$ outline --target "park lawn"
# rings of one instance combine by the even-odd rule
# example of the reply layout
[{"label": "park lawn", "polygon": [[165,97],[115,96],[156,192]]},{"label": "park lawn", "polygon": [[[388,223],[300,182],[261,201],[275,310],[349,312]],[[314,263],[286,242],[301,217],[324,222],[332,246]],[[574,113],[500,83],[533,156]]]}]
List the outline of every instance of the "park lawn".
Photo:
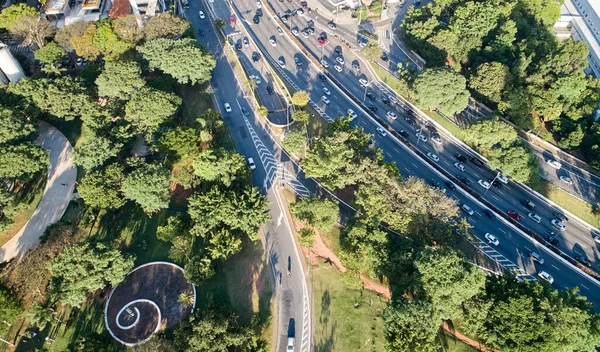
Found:
[{"label": "park lawn", "polygon": [[475,352],[478,350],[461,341],[456,339],[444,331],[440,330],[437,339],[442,346],[440,352]]},{"label": "park lawn", "polygon": [[23,208],[13,218],[14,223],[3,232],[0,235],[0,246],[4,245],[7,242],[24,226],[31,217],[39,204],[44,193],[47,179],[47,171],[44,169],[43,171],[38,173],[33,180],[16,191],[16,198],[18,202]]}]

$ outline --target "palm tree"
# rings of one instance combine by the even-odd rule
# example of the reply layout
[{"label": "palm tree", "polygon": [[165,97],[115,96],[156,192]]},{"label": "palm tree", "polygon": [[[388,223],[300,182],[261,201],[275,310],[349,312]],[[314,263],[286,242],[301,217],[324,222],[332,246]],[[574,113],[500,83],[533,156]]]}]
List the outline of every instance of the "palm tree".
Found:
[{"label": "palm tree", "polygon": [[178,301],[178,302],[187,307],[188,306],[193,305],[195,301],[195,296],[193,292],[191,291],[187,291],[179,294]]},{"label": "palm tree", "polygon": [[53,312],[49,309],[40,303],[36,301],[30,308],[28,312],[28,316],[30,324],[37,326],[41,331],[45,328],[47,324],[52,322],[53,316]]}]

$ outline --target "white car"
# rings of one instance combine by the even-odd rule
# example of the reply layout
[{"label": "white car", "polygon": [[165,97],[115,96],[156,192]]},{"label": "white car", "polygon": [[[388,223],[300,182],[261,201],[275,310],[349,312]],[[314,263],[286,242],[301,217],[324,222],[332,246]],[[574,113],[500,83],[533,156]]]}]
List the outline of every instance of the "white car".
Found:
[{"label": "white car", "polygon": [[393,120],[396,120],[397,119],[397,115],[396,113],[392,111],[388,111],[386,114],[387,116]]},{"label": "white car", "polygon": [[324,57],[320,62],[321,62],[321,63],[324,68],[328,68],[330,66],[328,62]]},{"label": "white car", "polygon": [[353,118],[357,118],[357,115],[352,109],[348,109],[347,111],[347,115]]},{"label": "white car", "polygon": [[439,158],[436,154],[429,152],[428,151],[427,155],[430,159],[436,162],[439,162]]},{"label": "white car", "polygon": [[301,8],[300,7],[297,11],[297,14],[302,17],[303,15],[304,17],[304,10]]},{"label": "white car", "polygon": [[232,109],[229,103],[224,103],[224,108],[227,113],[231,113],[232,111]]},{"label": "white car", "polygon": [[278,58],[278,64],[279,64],[281,68],[285,68],[285,62],[284,60],[280,58],[279,60]]},{"label": "white car", "polygon": [[281,27],[278,26],[277,29],[277,33],[278,31],[279,35],[283,35],[284,33]]},{"label": "white car", "polygon": [[322,96],[321,98],[321,102],[322,100],[325,104],[329,104],[330,102],[330,100],[326,97],[328,96]]},{"label": "white car", "polygon": [[547,160],[546,163],[552,167],[556,169],[561,169],[562,165],[561,163],[555,160]]},{"label": "white car", "polygon": [[495,245],[493,246],[498,246],[499,244],[499,240],[495,236],[490,233],[486,233],[484,236],[488,243]]},{"label": "white car", "polygon": [[508,184],[509,183],[509,179],[505,176],[502,175],[497,177],[497,180],[505,184]]},{"label": "white car", "polygon": [[488,189],[492,186],[491,185],[488,181],[482,180],[480,179],[478,182],[483,188]]},{"label": "white car", "polygon": [[358,70],[356,71],[360,70],[360,66],[356,63],[353,63],[352,65],[353,69]]},{"label": "white car", "polygon": [[387,135],[387,134],[383,128],[381,127],[377,127],[376,130],[378,134],[382,137],[386,137]]},{"label": "white car", "polygon": [[260,85],[262,82],[260,78],[261,77],[256,76],[258,77],[255,77],[255,81],[257,85]]},{"label": "white car", "polygon": [[79,67],[83,65],[83,60],[84,62],[83,58],[79,57],[78,57],[76,61],[76,66]]},{"label": "white car", "polygon": [[262,4],[261,1],[256,1],[256,4],[258,8],[262,8]]},{"label": "white car", "polygon": [[559,176],[560,180],[570,185],[574,184],[573,183],[573,181],[570,177],[564,176]]},{"label": "white car", "polygon": [[367,43],[368,42],[362,41],[360,41],[359,44],[360,47],[362,48],[366,47]]},{"label": "white car", "polygon": [[328,96],[332,95],[331,94],[331,92],[328,88],[324,87],[323,86],[322,91]]},{"label": "white car", "polygon": [[334,64],[334,69],[338,72],[342,72],[342,68],[341,66],[336,64],[335,66]]},{"label": "white car", "polygon": [[417,132],[416,137],[423,142],[427,142],[427,137],[420,133],[418,133]]},{"label": "white car", "polygon": [[269,41],[272,46],[275,47],[277,46],[276,40],[274,38],[270,38]]},{"label": "white car", "polygon": [[293,337],[288,337],[287,341],[287,345],[286,352],[294,352],[295,338]]},{"label": "white car", "polygon": [[305,30],[304,30],[301,32],[303,37],[305,38],[309,38],[309,35],[307,31]]},{"label": "white car", "polygon": [[594,241],[599,244],[600,244],[600,235],[598,235],[594,237]]},{"label": "white car", "polygon": [[544,271],[542,271],[538,273],[538,277],[539,277],[544,280],[550,283],[551,285],[554,281],[554,280],[552,276],[546,272]]},{"label": "white car", "polygon": [[369,83],[368,82],[365,78],[361,78],[360,77],[359,82],[362,86],[368,86]]},{"label": "white car", "polygon": [[291,31],[294,36],[298,36],[299,34],[298,30],[295,28],[294,27]]},{"label": "white car", "polygon": [[202,21],[203,20],[205,19],[205,15],[203,11],[199,11],[199,17]]},{"label": "white car", "polygon": [[452,164],[461,171],[465,171],[465,167],[464,164],[463,164],[459,162],[455,162],[457,163]]},{"label": "white car", "polygon": [[257,169],[256,168],[256,166],[254,161],[253,158],[249,158],[247,159],[248,163],[248,164],[251,170]]},{"label": "white car", "polygon": [[442,141],[439,135],[435,134],[430,137],[432,141],[433,141],[438,144],[442,144]]},{"label": "white car", "polygon": [[562,231],[566,230],[566,225],[562,222],[556,219],[552,219],[551,222],[553,226],[561,230]]},{"label": "white car", "polygon": [[464,203],[461,207],[461,209],[469,215],[471,216],[474,215],[474,211],[469,206],[465,204]]},{"label": "white car", "polygon": [[345,63],[344,58],[341,56],[337,56],[336,59],[336,61],[340,63],[342,66]]}]

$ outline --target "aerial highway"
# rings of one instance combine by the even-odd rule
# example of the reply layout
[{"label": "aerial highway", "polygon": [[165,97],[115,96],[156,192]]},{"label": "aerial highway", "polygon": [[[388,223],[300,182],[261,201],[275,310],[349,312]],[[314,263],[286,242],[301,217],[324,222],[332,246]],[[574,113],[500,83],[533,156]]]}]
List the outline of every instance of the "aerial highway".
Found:
[{"label": "aerial highway", "polygon": [[[438,155],[438,164],[453,174],[463,176],[472,182],[470,187],[502,211],[513,210],[521,215],[521,222],[541,234],[551,231],[556,232],[560,248],[573,253],[576,249],[585,251],[591,262],[596,260],[597,250],[591,231],[583,226],[572,221],[567,224],[566,231],[555,230],[550,222],[557,210],[541,199],[527,193],[512,182],[499,189],[494,187],[484,188],[477,181],[490,181],[496,176],[495,172],[484,167],[480,168],[468,160],[463,163],[464,171],[454,166],[456,153],[468,158],[473,156],[450,136],[438,131],[441,143],[432,142],[433,129],[425,126],[424,121],[414,118],[414,125],[409,124],[406,113],[396,104],[386,105],[380,99],[386,95],[373,83],[364,88],[359,81],[363,74],[371,82],[371,76],[364,63],[349,50],[343,47],[344,65],[341,72],[334,71],[330,73],[354,96],[367,102],[364,91],[375,94],[375,99],[370,101],[377,110],[377,115],[395,129],[408,131],[408,141],[425,154],[429,153]],[[379,125],[362,110],[328,78],[321,79],[320,68],[313,64],[290,39],[287,32],[281,35],[277,29],[281,25],[265,11],[256,25],[253,20],[257,7],[256,2],[241,2],[229,3],[218,0],[211,4],[217,16],[229,18],[232,11],[240,19],[252,40],[257,44],[265,60],[269,61],[285,80],[289,80],[292,85],[309,92],[312,100],[323,113],[325,117],[330,119],[348,114],[348,109],[352,109],[356,116],[354,123],[373,135],[374,143],[383,149],[387,160],[396,162],[404,176],[413,176],[444,185],[445,178],[389,134],[380,134],[375,130]],[[548,271],[553,277],[555,287],[579,287],[582,293],[596,304],[600,303],[597,288],[598,283],[572,265],[561,260],[544,246],[521,233],[515,227],[498,217],[491,219],[485,215],[486,207],[460,189],[452,190],[448,188],[447,193],[461,204],[466,204],[473,209],[473,215],[466,217],[474,227],[474,232],[481,240],[481,248],[502,265],[509,268],[516,265],[522,269],[521,274],[526,278],[536,278],[539,271]],[[328,70],[332,70],[336,55],[336,46],[331,41],[322,49],[330,64]],[[535,203],[535,213],[543,219],[538,223],[528,217],[529,211],[522,203],[525,199]],[[537,251],[546,259],[543,265],[534,262],[528,257],[531,251]],[[499,240],[499,246],[490,247],[484,237],[486,233],[493,233]],[[387,111],[395,111],[396,120],[388,116]],[[421,134],[428,139],[418,141],[415,134]],[[355,60],[359,65],[358,73],[351,65]],[[287,65],[278,65],[278,58],[283,58]],[[316,35],[306,40],[316,42]],[[327,88],[331,94],[327,95],[322,88]],[[301,64],[296,63],[297,58]]]}]

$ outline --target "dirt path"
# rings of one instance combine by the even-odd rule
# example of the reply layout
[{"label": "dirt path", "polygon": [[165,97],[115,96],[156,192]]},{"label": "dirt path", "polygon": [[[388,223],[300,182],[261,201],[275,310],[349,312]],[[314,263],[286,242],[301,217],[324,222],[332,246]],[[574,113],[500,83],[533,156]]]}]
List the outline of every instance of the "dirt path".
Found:
[{"label": "dirt path", "polygon": [[309,256],[311,259],[311,264],[315,264],[318,257],[326,259],[332,263],[340,272],[346,272],[347,268],[342,264],[340,260],[325,244],[322,239],[320,235],[317,234],[315,238],[314,244],[312,248],[308,248],[302,247],[304,251],[308,251]]},{"label": "dirt path", "polygon": [[446,322],[443,322],[441,327],[451,335],[456,338],[480,351],[487,352],[501,352],[498,350],[491,349],[472,339],[464,335],[457,331]]}]

